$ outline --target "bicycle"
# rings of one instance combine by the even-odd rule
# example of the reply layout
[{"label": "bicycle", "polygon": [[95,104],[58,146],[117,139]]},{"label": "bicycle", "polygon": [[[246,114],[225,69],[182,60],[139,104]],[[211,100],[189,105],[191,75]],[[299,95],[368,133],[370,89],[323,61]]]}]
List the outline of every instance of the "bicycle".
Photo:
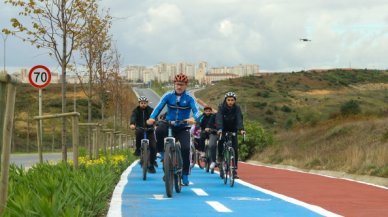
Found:
[{"label": "bicycle", "polygon": [[[222,150],[223,157],[222,161],[220,164],[220,173],[222,170],[224,184],[227,184],[229,178],[229,181],[230,187],[234,187],[234,181],[235,177],[234,176],[236,172],[235,157],[235,152],[232,146],[232,137],[238,135],[234,132],[225,132],[223,146],[223,152]],[[220,141],[221,139],[222,133],[219,138]]]},{"label": "bicycle", "polygon": [[[209,138],[205,140],[204,155],[199,151],[197,151],[197,162],[199,166],[201,169],[205,168],[205,170],[208,174],[209,170],[213,175],[214,171],[214,168],[210,170],[211,158],[211,154],[209,144]],[[208,132],[204,132],[210,135],[212,133],[217,133],[217,130],[215,129],[210,129],[210,131]]]},{"label": "bicycle", "polygon": [[176,142],[172,132],[172,126],[180,124],[186,124],[186,121],[171,121],[161,120],[157,122],[161,122],[168,125],[168,136],[164,140],[164,158],[163,162],[164,172],[164,178],[167,197],[172,197],[173,185],[175,188],[176,193],[180,193],[182,186],[181,182],[183,162],[181,154],[181,149],[180,144]]},{"label": "bicycle", "polygon": [[143,180],[146,180],[147,176],[147,172],[148,168],[151,163],[150,161],[149,163],[150,155],[149,140],[147,136],[147,132],[153,130],[153,128],[136,127],[136,129],[139,129],[144,131],[143,135],[143,139],[141,141],[141,145],[140,152],[141,150],[140,159],[142,168],[142,172]]},{"label": "bicycle", "polygon": [[194,141],[192,141],[190,145],[190,172],[191,174],[191,170],[195,165],[195,164],[197,161],[197,151],[194,145]]}]

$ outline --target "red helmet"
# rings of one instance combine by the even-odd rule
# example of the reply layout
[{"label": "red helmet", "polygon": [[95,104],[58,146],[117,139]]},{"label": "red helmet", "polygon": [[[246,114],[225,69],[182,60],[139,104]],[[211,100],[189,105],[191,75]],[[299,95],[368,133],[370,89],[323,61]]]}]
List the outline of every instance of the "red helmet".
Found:
[{"label": "red helmet", "polygon": [[208,110],[207,109],[212,111],[212,108],[210,106],[206,105],[205,107],[204,105],[204,110]]},{"label": "red helmet", "polygon": [[176,75],[174,79],[174,82],[183,82],[187,84],[188,82],[188,78],[185,74],[181,73],[180,73]]}]

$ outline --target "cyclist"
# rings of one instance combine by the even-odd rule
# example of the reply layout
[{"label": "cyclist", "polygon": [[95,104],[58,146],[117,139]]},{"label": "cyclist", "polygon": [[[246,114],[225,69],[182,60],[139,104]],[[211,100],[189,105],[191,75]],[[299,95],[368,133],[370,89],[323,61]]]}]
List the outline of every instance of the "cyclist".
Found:
[{"label": "cyclist", "polygon": [[[144,96],[140,96],[138,99],[139,105],[133,110],[130,122],[130,128],[132,129],[136,129],[136,143],[135,155],[138,156],[140,155],[140,151],[141,141],[144,137],[144,129],[137,128],[135,127],[149,128],[153,128],[152,124],[147,126],[146,121],[150,116],[154,109],[148,105],[148,99]],[[155,138],[153,130],[148,130],[147,135],[149,140],[150,150],[150,162],[151,162],[148,169],[148,172],[153,173],[157,172],[156,171],[154,167],[155,166],[157,165],[155,159],[156,161],[156,155]]]},{"label": "cyclist", "polygon": [[199,125],[197,124],[193,125],[192,125],[190,130],[190,134],[192,138],[192,143],[193,141],[194,146],[197,150],[201,151],[205,150],[203,148],[199,147],[201,133],[201,129]]},{"label": "cyclist", "polygon": [[[186,89],[188,84],[188,77],[181,72],[174,77],[174,90],[170,91],[163,95],[155,109],[152,113],[150,117],[151,118],[147,120],[147,124],[154,124],[156,118],[162,110],[165,105],[168,105],[166,119],[168,121],[181,121],[185,120],[189,124],[195,124],[195,120],[199,118],[200,114],[196,101],[195,97],[188,93],[187,93]],[[190,129],[189,125],[185,124],[181,124],[172,127],[174,136],[180,143],[183,162],[182,180],[182,184],[187,186],[189,182],[188,178],[190,162]],[[168,134],[168,125],[162,124],[157,127],[160,129],[159,133],[163,134],[165,138]],[[192,110],[194,118],[189,116]]]},{"label": "cyclist", "polygon": [[[239,130],[242,135],[245,134],[243,122],[243,116],[240,107],[236,103],[237,98],[235,92],[226,92],[223,103],[219,107],[218,111],[216,115],[216,123],[217,129],[219,134],[225,134],[222,132],[236,132],[236,134]],[[236,171],[233,175],[237,180],[239,178],[237,174],[238,158],[238,150],[237,135],[232,138],[232,145],[235,152],[235,159]],[[219,159],[222,159],[223,143],[223,136],[220,142],[219,140],[218,147],[218,151]],[[222,170],[219,175],[223,178]]]},{"label": "cyclist", "polygon": [[210,166],[211,171],[216,165],[216,157],[217,141],[218,137],[216,132],[213,132],[217,130],[216,125],[216,114],[214,114],[212,108],[209,106],[205,106],[204,109],[204,117],[201,121],[201,128],[204,128],[204,132],[201,136],[201,139],[204,143],[206,139],[209,139],[210,157],[210,162],[211,160]]}]

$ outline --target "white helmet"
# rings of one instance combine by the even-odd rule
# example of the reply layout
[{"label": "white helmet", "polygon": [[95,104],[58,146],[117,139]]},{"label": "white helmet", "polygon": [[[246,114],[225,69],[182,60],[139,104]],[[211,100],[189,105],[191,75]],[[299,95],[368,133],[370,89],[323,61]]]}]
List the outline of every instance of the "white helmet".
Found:
[{"label": "white helmet", "polygon": [[229,97],[234,97],[232,98],[236,99],[236,94],[233,92],[227,92],[225,95],[225,99]]},{"label": "white helmet", "polygon": [[144,96],[140,96],[138,99],[138,103],[139,102],[143,101],[148,102],[148,98]]}]

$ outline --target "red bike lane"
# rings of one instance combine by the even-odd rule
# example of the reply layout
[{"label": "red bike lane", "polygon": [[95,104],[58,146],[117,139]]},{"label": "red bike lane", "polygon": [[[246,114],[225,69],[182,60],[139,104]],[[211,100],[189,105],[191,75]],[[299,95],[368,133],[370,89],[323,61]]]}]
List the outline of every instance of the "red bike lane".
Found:
[{"label": "red bike lane", "polygon": [[388,190],[383,188],[346,180],[299,172],[256,165],[239,162],[239,167],[238,172],[239,176],[242,180],[271,191],[291,197],[310,204],[316,205],[335,213],[345,216],[388,216]]}]

